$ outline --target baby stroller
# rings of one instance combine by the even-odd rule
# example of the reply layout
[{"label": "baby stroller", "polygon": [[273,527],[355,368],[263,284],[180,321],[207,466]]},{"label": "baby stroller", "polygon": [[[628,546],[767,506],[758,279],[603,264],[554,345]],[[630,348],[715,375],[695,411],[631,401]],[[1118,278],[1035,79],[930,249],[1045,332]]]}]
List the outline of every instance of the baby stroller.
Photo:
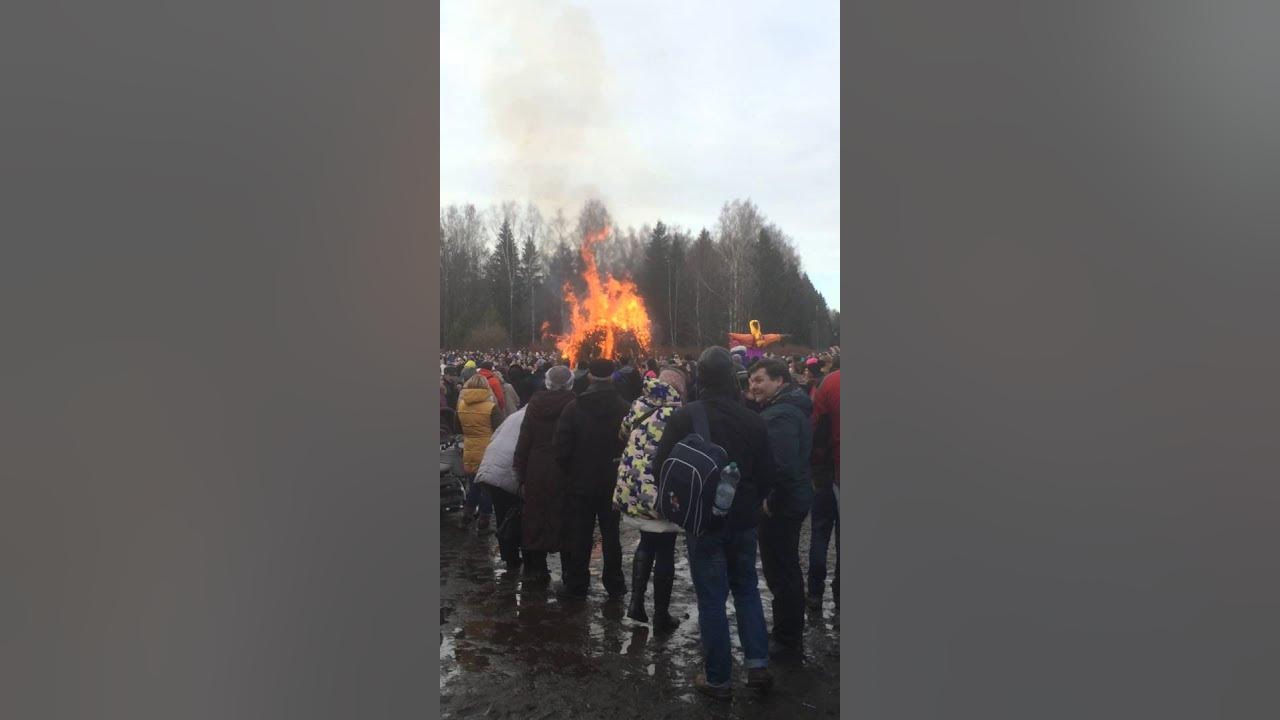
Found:
[{"label": "baby stroller", "polygon": [[440,454],[441,508],[444,513],[461,509],[464,505],[466,490],[463,479],[465,472],[462,459],[463,439],[459,422],[455,410],[443,407],[440,411]]}]

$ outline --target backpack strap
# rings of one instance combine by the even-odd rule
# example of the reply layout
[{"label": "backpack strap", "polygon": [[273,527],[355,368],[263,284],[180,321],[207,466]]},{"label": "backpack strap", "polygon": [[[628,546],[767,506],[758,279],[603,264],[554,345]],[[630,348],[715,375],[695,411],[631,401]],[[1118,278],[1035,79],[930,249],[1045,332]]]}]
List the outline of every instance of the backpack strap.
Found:
[{"label": "backpack strap", "polygon": [[712,442],[705,407],[702,402],[695,402],[689,405],[694,427],[694,432],[708,442]]},{"label": "backpack strap", "polygon": [[[646,420],[663,407],[659,405],[659,407],[650,409],[650,410],[639,417],[633,422],[631,424],[630,429],[633,430],[642,426],[645,420]],[[626,440],[629,433],[623,433],[627,428],[625,421],[619,430],[619,437],[624,440]]]},{"label": "backpack strap", "polygon": [[653,415],[659,410],[665,406],[658,406],[660,407],[653,408],[636,419],[634,423],[635,426],[639,426],[643,424],[643,422]]}]

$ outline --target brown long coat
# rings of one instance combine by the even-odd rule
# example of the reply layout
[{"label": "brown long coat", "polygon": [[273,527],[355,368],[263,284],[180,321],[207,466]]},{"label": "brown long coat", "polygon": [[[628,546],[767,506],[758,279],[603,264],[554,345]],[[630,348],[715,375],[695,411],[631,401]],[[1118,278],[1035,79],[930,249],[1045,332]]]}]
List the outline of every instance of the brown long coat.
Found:
[{"label": "brown long coat", "polygon": [[561,468],[557,462],[552,443],[559,418],[566,405],[576,397],[572,391],[548,391],[534,393],[528,404],[515,452],[513,467],[517,476],[523,483],[524,504],[522,511],[523,546],[527,550],[542,552],[558,552],[562,524],[564,481]]}]

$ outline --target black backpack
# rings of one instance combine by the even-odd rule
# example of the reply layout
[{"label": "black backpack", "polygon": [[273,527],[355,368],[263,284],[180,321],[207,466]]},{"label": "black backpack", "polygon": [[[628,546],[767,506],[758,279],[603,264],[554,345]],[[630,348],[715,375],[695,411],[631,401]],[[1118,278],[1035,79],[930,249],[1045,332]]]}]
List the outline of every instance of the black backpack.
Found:
[{"label": "black backpack", "polygon": [[660,470],[658,485],[658,510],[663,518],[678,525],[696,538],[704,533],[706,524],[711,517],[721,469],[728,464],[727,451],[711,441],[705,406],[700,401],[687,406],[692,416],[694,431],[679,441],[674,447]]}]

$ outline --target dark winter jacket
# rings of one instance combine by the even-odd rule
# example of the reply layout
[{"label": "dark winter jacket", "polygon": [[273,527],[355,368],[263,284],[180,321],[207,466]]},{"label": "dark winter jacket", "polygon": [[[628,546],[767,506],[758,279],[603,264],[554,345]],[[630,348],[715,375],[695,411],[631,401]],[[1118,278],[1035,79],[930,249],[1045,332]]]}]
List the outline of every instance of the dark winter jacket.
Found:
[{"label": "dark winter jacket", "polygon": [[573,392],[566,390],[550,391],[545,389],[532,397],[525,413],[514,456],[513,469],[522,486],[524,498],[522,513],[523,546],[531,551],[553,552],[558,550],[562,526],[564,485],[564,475],[553,451],[553,441],[558,421],[565,407],[574,400]]},{"label": "dark winter jacket", "polygon": [[813,499],[813,489],[810,471],[810,456],[812,449],[812,433],[810,417],[814,406],[805,390],[793,384],[787,384],[771,399],[767,401],[761,415],[767,426],[770,446],[777,471],[778,483],[767,498],[771,515],[801,519],[810,511]]},{"label": "dark winter jacket", "polygon": [[532,375],[529,381],[529,387],[530,399],[535,394],[546,389],[545,381],[546,375],[546,369],[541,368]]},{"label": "dark winter jacket", "polygon": [[527,406],[532,395],[531,374],[521,366],[515,366],[509,373],[507,379],[511,386],[515,389],[518,400],[521,407]]},{"label": "dark winter jacket", "polygon": [[[743,404],[728,351],[717,347],[704,352],[698,368],[700,383],[697,402],[705,407],[712,441],[725,449],[729,461],[738,463],[741,478],[729,513],[723,521],[713,517],[705,524],[709,531],[718,530],[726,520],[730,529],[739,530],[754,528],[760,523],[762,500],[772,491],[776,483],[776,473],[765,422],[760,415],[747,409]],[[661,468],[676,444],[694,430],[690,408],[687,404],[672,414],[667,423],[655,455],[655,467]]]},{"label": "dark winter jacket", "polygon": [[617,469],[625,443],[618,435],[623,419],[629,411],[629,406],[620,396],[611,381],[592,383],[586,391],[567,406],[559,420],[554,441],[555,454],[561,468],[567,475],[566,494],[587,497],[607,504],[611,501],[617,477]]},{"label": "dark winter jacket", "polygon": [[446,385],[445,389],[446,395],[446,406],[450,408],[456,408],[457,406],[461,390],[461,385],[456,376],[445,375],[444,378]]},{"label": "dark winter jacket", "polygon": [[639,398],[643,393],[643,376],[634,366],[626,365],[613,374],[614,382],[619,394],[629,405]]}]

